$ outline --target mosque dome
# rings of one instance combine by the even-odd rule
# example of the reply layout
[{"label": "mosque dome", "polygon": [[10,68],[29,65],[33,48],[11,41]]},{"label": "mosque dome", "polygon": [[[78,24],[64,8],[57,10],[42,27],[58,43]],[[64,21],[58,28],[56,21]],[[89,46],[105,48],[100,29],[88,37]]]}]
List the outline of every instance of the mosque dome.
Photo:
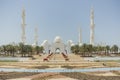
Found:
[{"label": "mosque dome", "polygon": [[48,44],[48,40],[44,40],[42,44],[40,45],[43,46],[44,46]]},{"label": "mosque dome", "polygon": [[74,42],[73,44],[72,42],[71,46],[75,46]]},{"label": "mosque dome", "polygon": [[55,43],[61,43],[62,41],[60,37],[58,36],[56,36],[54,40]]},{"label": "mosque dome", "polygon": [[67,42],[70,46],[74,46],[75,45],[72,40],[68,40],[68,42]]},{"label": "mosque dome", "polygon": [[67,43],[72,44],[74,42],[72,40],[68,40]]}]

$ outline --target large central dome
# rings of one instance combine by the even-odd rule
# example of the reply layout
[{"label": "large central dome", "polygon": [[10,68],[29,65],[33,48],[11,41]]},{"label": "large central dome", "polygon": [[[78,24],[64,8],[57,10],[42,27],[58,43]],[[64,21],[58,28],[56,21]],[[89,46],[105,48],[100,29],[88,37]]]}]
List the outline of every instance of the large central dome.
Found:
[{"label": "large central dome", "polygon": [[55,43],[61,43],[62,41],[60,37],[58,36],[56,36],[54,40]]}]

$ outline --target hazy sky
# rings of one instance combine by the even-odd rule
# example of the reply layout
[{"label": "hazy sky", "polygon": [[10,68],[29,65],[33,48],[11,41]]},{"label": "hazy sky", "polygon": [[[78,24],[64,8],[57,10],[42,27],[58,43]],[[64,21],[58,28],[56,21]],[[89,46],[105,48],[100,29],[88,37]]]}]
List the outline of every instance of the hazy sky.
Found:
[{"label": "hazy sky", "polygon": [[21,41],[21,18],[23,5],[26,11],[26,31],[27,43],[32,44],[34,41],[34,28],[37,27],[38,27],[39,42],[40,45],[43,41],[44,40],[48,40],[49,42],[53,42],[53,41],[56,36],[60,36],[65,43],[68,40],[73,40],[74,43],[78,43],[78,30],[80,26],[82,29],[82,39],[83,43],[89,43],[90,23],[90,10],[92,6],[94,7],[95,21],[95,43],[100,43],[102,42],[108,44],[116,44],[120,46],[120,0],[0,0],[0,45],[5,44],[7,44],[12,42],[16,42],[17,43]]}]

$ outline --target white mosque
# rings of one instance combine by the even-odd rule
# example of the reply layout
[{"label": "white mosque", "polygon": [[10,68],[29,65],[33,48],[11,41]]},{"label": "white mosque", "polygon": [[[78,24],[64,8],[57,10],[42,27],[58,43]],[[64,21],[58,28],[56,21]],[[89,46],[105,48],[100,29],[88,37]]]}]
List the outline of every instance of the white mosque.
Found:
[{"label": "white mosque", "polygon": [[47,53],[67,53],[65,54],[70,53],[71,53],[71,46],[72,46],[75,44],[71,41],[73,40],[69,40],[68,39],[67,44],[63,43],[62,39],[58,36],[56,36],[53,43],[50,44],[47,40],[44,40],[42,44],[40,45],[44,47],[44,52]]},{"label": "white mosque", "polygon": [[[71,46],[74,46],[74,42],[73,44],[72,40],[69,40],[65,42],[67,43],[63,43],[62,38],[60,36],[56,36],[53,42],[51,44],[48,40],[44,40],[42,44],[39,46],[43,46],[44,50],[44,53],[67,53],[65,54],[71,53]],[[93,45],[94,45],[94,11],[92,7],[90,17],[90,44]],[[26,25],[25,20],[25,9],[23,9],[22,14],[22,37],[21,35],[22,43],[26,44],[24,43],[26,43],[25,28]],[[35,30],[35,37],[34,41],[35,41],[33,45],[34,46],[38,45],[38,41],[37,28]],[[82,34],[80,33],[82,33],[80,28],[79,35],[79,46],[83,45],[82,44]]]}]

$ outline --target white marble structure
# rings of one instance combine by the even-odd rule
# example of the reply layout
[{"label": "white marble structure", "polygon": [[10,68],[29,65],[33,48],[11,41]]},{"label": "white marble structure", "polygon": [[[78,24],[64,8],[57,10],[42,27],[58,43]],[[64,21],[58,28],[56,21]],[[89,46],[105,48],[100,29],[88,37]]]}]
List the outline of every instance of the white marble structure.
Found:
[{"label": "white marble structure", "polygon": [[38,45],[38,30],[36,26],[35,31],[35,36],[34,41],[37,47]]},{"label": "white marble structure", "polygon": [[71,53],[71,47],[75,45],[72,40],[68,40],[67,43],[67,48],[66,46],[67,53]]},{"label": "white marble structure", "polygon": [[38,46],[38,30],[36,26],[35,30],[34,39],[34,43],[32,45],[33,47]]},{"label": "white marble structure", "polygon": [[44,53],[71,53],[71,46],[73,46],[74,45],[72,41],[70,40],[66,43],[68,44],[64,44],[62,40],[59,36],[55,37],[54,41],[53,42],[53,43],[50,44],[47,40],[43,41],[44,42],[40,45],[44,47]]},{"label": "white marble structure", "polygon": [[90,44],[93,45],[94,45],[94,26],[95,28],[94,19],[94,11],[92,7],[90,17]]},{"label": "white marble structure", "polygon": [[82,46],[82,30],[83,29],[79,28],[79,46]]},{"label": "white marble structure", "polygon": [[26,42],[25,29],[26,24],[25,21],[25,9],[23,7],[22,14],[22,22],[21,26],[22,28],[22,34],[21,39],[23,44],[27,43]]},{"label": "white marble structure", "polygon": [[44,40],[42,44],[40,45],[43,46],[44,50],[44,53],[50,53],[50,45],[48,41],[49,40]]}]

